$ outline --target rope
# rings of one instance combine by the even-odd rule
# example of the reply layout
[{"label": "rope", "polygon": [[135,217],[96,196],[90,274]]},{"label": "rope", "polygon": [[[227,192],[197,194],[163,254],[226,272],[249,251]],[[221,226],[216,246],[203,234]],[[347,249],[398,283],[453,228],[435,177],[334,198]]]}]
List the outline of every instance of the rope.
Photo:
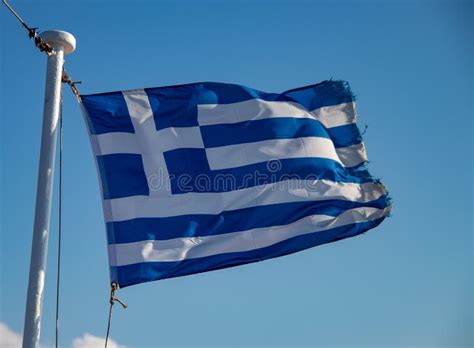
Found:
[{"label": "rope", "polygon": [[107,348],[109,336],[111,323],[112,315],[112,311],[114,303],[113,301],[110,301],[110,303],[108,319],[107,329],[105,341],[105,348]]},{"label": "rope", "polygon": [[62,81],[62,82],[67,84],[70,86],[71,90],[76,97],[78,101],[79,103],[80,101],[80,93],[77,87],[76,88],[76,84],[80,84],[83,82],[81,81],[73,81],[64,69],[63,68]]},{"label": "rope", "polygon": [[111,323],[113,306],[117,301],[125,310],[128,306],[122,301],[115,296],[115,293],[118,289],[118,285],[115,283],[111,283],[111,290],[109,302],[110,306],[109,307],[109,312],[108,319],[106,336],[105,341],[105,348],[107,348],[108,341],[110,332]]},{"label": "rope", "polygon": [[59,348],[59,317],[60,295],[60,284],[61,258],[62,224],[62,143],[63,137],[62,130],[63,123],[62,110],[63,106],[62,91],[61,89],[60,98],[59,128],[59,185],[58,210],[58,235],[57,258],[57,267],[56,290],[56,313],[55,320],[56,318],[55,337],[55,348]]},{"label": "rope", "polygon": [[[60,283],[61,261],[62,230],[62,173],[63,163],[62,159],[63,131],[63,102],[62,87],[60,91],[59,128],[59,170],[58,215],[58,235],[57,258],[57,267],[56,290],[56,308],[55,319],[56,323],[55,330],[55,348],[59,348],[59,318],[60,296]],[[79,101],[80,98],[79,93],[75,85],[77,83],[81,83],[81,81],[73,82],[63,68],[62,82],[67,83]]]}]

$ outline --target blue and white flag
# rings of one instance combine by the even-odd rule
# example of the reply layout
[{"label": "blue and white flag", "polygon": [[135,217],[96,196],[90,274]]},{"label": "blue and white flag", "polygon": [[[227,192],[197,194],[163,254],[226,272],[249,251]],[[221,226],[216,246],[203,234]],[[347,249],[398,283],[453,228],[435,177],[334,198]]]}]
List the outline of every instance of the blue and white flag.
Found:
[{"label": "blue and white flag", "polygon": [[391,210],[385,187],[369,174],[365,165],[367,160],[365,148],[355,121],[354,98],[347,83],[342,81],[325,81],[318,84],[287,91],[281,94],[267,93],[237,85],[209,82],[167,87],[150,88],[81,96],[84,113],[99,174],[107,234],[111,280],[122,287],[144,282],[214,270],[269,259],[360,234],[380,224]]}]

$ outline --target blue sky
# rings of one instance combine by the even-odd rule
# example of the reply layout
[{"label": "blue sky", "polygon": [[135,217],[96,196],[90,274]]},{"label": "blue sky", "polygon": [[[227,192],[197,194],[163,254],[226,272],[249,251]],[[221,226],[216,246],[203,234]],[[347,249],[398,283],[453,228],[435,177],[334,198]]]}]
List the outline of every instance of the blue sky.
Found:
[{"label": "blue sky", "polygon": [[[77,51],[67,58],[66,67],[72,78],[84,81],[79,90],[86,93],[204,81],[232,82],[275,93],[331,78],[348,80],[357,96],[360,127],[368,126],[365,136],[372,174],[383,179],[395,202],[393,216],[376,229],[364,235],[269,261],[215,272],[133,286],[118,293],[129,306],[128,310],[115,309],[111,335],[121,346],[134,347],[462,347],[473,346],[473,122],[473,3],[461,1],[122,1],[42,1],[11,1],[30,26],[71,31],[77,39]],[[2,5],[0,9],[1,235],[0,321],[16,334],[22,331],[32,232],[45,75],[45,56],[37,52],[21,27]],[[61,341],[63,346],[86,347],[73,340],[86,334],[105,336],[109,292],[105,234],[97,177],[87,134],[77,102],[66,86],[64,91],[63,252],[61,308]],[[42,326],[43,345],[54,343],[55,258],[57,238],[57,205],[54,201]]]}]

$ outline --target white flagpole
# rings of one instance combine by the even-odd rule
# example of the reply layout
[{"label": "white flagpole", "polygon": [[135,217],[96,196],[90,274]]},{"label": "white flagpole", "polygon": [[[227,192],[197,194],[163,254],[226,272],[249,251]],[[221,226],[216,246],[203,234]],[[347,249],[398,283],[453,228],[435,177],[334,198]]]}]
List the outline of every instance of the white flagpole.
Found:
[{"label": "white flagpole", "polygon": [[39,344],[42,303],[45,277],[47,252],[51,207],[57,132],[60,107],[61,90],[64,56],[75,51],[76,41],[74,36],[69,33],[61,31],[45,31],[39,35],[45,42],[52,46],[53,52],[48,55],[43,116],[43,120],[38,177],[33,237],[27,297],[23,338],[23,348],[37,348]]}]

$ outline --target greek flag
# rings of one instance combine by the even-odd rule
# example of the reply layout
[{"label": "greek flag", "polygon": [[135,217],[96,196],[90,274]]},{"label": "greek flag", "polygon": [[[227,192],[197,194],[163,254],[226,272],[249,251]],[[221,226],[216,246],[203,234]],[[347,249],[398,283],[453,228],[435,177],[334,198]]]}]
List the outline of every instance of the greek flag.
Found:
[{"label": "greek flag", "polygon": [[354,97],[346,81],[325,81],[318,84],[291,90],[279,94],[263,92],[239,85],[206,82],[167,87],[150,88],[81,96],[83,110],[98,171],[106,226],[111,280],[122,287],[144,282],[214,270],[269,259],[360,234],[380,224],[391,210],[385,187],[366,170],[366,150],[355,122]]}]

